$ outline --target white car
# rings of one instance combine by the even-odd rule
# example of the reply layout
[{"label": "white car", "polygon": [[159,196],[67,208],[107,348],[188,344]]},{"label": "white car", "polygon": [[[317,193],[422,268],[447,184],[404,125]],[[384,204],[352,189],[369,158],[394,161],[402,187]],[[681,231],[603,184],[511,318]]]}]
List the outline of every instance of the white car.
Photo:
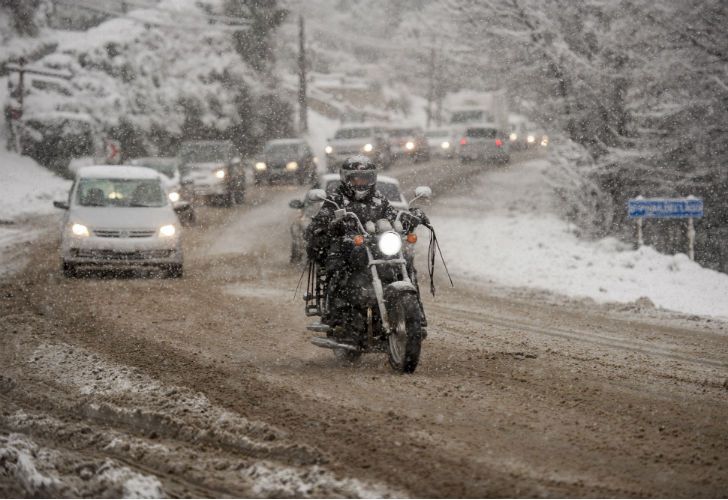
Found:
[{"label": "white car", "polygon": [[54,201],[54,206],[67,210],[62,223],[61,257],[63,274],[73,278],[81,268],[104,268],[123,269],[153,266],[164,270],[169,277],[181,277],[183,273],[183,257],[180,238],[180,224],[157,172],[149,168],[128,166],[91,166],[78,169],[67,202]]},{"label": "white car", "polygon": [[434,129],[426,130],[424,134],[428,142],[431,156],[435,157],[448,158],[454,157],[457,151],[457,145],[458,139],[455,132],[452,129],[446,128]]},{"label": "white car", "polygon": [[[310,224],[311,220],[318,212],[322,203],[309,200],[307,195],[303,200],[294,199],[288,204],[292,208],[300,210],[300,214],[295,219],[290,228],[292,237],[291,262],[298,262],[304,257],[306,243],[304,237],[306,227]],[[407,200],[401,192],[398,180],[392,177],[377,175],[377,188],[396,210],[408,210],[409,206]],[[323,188],[329,195],[334,193],[340,184],[340,174],[323,174],[313,188]]]}]

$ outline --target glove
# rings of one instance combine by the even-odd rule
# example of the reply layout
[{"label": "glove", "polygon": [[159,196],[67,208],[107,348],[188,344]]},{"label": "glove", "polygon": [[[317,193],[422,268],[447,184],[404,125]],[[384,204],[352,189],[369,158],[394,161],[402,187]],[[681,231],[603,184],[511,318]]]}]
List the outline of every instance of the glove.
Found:
[{"label": "glove", "polygon": [[414,207],[410,209],[410,213],[414,216],[418,218],[422,224],[428,225],[429,224],[429,220],[428,218],[422,209],[415,207]]}]

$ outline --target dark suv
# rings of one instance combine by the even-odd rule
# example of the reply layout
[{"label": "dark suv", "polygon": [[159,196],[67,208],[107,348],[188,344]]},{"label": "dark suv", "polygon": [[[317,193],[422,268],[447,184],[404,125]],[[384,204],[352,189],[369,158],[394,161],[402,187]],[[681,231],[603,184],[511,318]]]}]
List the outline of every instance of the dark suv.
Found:
[{"label": "dark suv", "polygon": [[315,180],[316,174],[316,162],[312,150],[306,141],[302,139],[278,139],[267,142],[261,154],[256,159],[253,166],[256,185],[266,180],[269,184],[276,178],[295,179],[301,185]]}]

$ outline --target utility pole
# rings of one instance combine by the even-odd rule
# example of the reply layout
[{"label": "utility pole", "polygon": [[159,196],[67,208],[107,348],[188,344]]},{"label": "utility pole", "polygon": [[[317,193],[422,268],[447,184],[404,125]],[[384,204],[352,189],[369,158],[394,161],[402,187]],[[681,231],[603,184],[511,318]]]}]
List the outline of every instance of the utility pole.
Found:
[{"label": "utility pole", "polygon": [[426,127],[430,128],[433,115],[432,107],[434,98],[435,86],[435,40],[433,36],[432,41],[432,45],[430,54],[429,71],[429,82],[427,100],[427,120]]},{"label": "utility pole", "polygon": [[299,19],[299,89],[298,93],[299,113],[299,132],[303,134],[308,131],[307,116],[306,62],[305,45],[304,19],[300,14]]},{"label": "utility pole", "polygon": [[15,139],[15,147],[18,154],[22,153],[22,147],[20,135],[22,127],[22,119],[24,111],[25,75],[26,73],[67,80],[71,79],[72,75],[66,72],[42,68],[36,68],[28,67],[26,59],[21,57],[16,64],[11,63],[5,65],[6,70],[10,72],[18,72],[17,107],[10,107],[9,114],[11,130]]}]

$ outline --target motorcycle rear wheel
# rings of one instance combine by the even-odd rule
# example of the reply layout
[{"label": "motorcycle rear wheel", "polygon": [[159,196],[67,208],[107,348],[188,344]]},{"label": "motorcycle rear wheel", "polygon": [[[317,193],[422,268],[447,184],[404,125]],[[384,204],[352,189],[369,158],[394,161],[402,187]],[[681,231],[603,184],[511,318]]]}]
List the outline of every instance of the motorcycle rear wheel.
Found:
[{"label": "motorcycle rear wheel", "polygon": [[418,365],[420,355],[422,338],[421,325],[421,316],[418,302],[415,296],[411,294],[403,294],[397,300],[393,300],[388,312],[392,332],[388,339],[388,355],[390,364],[394,370],[403,373],[413,373]]}]

